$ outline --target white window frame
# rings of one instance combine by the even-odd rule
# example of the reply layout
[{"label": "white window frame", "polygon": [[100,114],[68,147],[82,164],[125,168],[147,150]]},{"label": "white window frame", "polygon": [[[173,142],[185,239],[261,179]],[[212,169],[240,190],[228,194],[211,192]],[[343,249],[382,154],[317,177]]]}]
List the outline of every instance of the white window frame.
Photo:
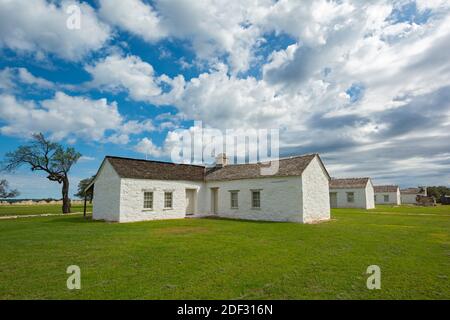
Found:
[{"label": "white window frame", "polygon": [[347,202],[348,203],[354,203],[355,201],[355,193],[353,192],[346,192]]},{"label": "white window frame", "polygon": [[[144,190],[143,193],[143,210],[148,211],[152,211],[154,208],[154,192],[149,190]],[[146,194],[151,194],[151,199],[146,199]],[[148,202],[151,202],[151,206],[146,206],[147,201]]]},{"label": "white window frame", "polygon": [[[173,209],[173,191],[164,191],[164,209]],[[167,206],[167,200],[168,202],[167,195],[170,195],[170,206]]]},{"label": "white window frame", "polygon": [[[230,208],[233,209],[238,209],[239,207],[239,190],[230,190]],[[237,205],[233,205],[234,200],[235,200],[236,204]],[[233,198],[234,194],[236,197],[236,199],[234,199]]]},{"label": "white window frame", "polygon": [[[258,190],[251,190],[251,205],[252,209],[261,209],[261,189],[256,189]],[[255,206],[255,200],[256,200],[254,196],[256,194],[258,194],[258,200],[257,198],[258,204],[258,206]]]}]

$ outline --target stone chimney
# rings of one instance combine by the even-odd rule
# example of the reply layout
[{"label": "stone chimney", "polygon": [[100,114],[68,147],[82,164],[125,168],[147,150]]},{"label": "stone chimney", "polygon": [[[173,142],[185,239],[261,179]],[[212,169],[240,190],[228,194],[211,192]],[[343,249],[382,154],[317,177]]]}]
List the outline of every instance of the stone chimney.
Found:
[{"label": "stone chimney", "polygon": [[228,163],[228,159],[225,153],[221,153],[217,156],[216,157],[216,161],[215,166],[219,168],[225,167]]}]

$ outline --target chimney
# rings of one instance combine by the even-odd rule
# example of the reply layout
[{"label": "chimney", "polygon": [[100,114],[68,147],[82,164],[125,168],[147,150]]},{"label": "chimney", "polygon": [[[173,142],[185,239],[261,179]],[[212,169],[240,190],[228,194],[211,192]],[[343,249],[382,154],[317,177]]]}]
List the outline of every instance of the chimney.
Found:
[{"label": "chimney", "polygon": [[228,159],[225,153],[221,153],[217,156],[216,157],[216,162],[215,166],[219,168],[225,167],[228,163]]}]

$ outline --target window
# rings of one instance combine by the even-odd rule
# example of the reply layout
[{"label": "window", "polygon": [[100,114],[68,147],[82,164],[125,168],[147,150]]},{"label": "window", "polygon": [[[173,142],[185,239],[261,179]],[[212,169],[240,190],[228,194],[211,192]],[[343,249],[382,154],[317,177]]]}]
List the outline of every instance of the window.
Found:
[{"label": "window", "polygon": [[389,195],[384,195],[384,202],[389,202]]},{"label": "window", "polygon": [[260,208],[260,191],[252,191],[252,208]]},{"label": "window", "polygon": [[377,196],[375,194],[374,199],[375,203],[377,200]]},{"label": "window", "polygon": [[353,203],[354,201],[354,193],[352,192],[347,192],[347,202],[349,203]]},{"label": "window", "polygon": [[153,209],[153,192],[144,192],[144,201],[143,208],[146,209]]},{"label": "window", "polygon": [[165,192],[164,195],[164,208],[168,209],[172,208],[173,204],[173,193],[171,192]]},{"label": "window", "polygon": [[238,191],[230,191],[231,207],[233,209],[237,209],[238,207]]}]

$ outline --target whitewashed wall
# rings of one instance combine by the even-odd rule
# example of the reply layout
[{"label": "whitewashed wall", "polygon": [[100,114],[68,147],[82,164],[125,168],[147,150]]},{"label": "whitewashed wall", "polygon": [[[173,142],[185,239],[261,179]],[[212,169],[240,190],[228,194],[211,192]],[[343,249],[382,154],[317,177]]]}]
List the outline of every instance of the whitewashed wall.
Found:
[{"label": "whitewashed wall", "polygon": [[93,210],[93,220],[119,221],[120,205],[120,193],[121,179],[108,161],[104,161],[94,185]]},{"label": "whitewashed wall", "polygon": [[[279,178],[276,177],[272,178],[246,179],[241,180],[210,182],[207,183],[207,195],[206,200],[207,208],[211,209],[211,188],[218,188],[218,216],[230,218],[254,220],[302,222],[302,210],[303,206],[302,199],[302,179],[299,177],[285,177]],[[261,209],[252,209],[251,202],[251,189],[261,189]],[[239,209],[231,209],[230,190],[240,190],[238,195]]]},{"label": "whitewashed wall", "polygon": [[311,162],[302,174],[303,190],[303,222],[308,223],[330,219],[330,210],[329,187],[329,180],[316,156]]},{"label": "whitewashed wall", "polygon": [[[274,221],[311,222],[330,219],[328,179],[321,167],[318,160],[314,159],[303,173],[304,177],[274,177],[214,182],[169,181],[165,180],[127,179],[120,178],[109,163],[106,160],[95,182],[93,218],[99,220],[126,222],[162,219],[178,219],[186,217],[186,189],[197,189],[196,207],[195,212],[198,216],[211,214],[211,188],[218,188],[218,216],[241,219]],[[261,208],[257,209],[251,207],[251,193],[252,189],[260,189],[261,195]],[[143,209],[145,191],[153,191],[153,209]],[[169,209],[164,208],[164,191],[169,191],[173,193],[173,207]],[[240,190],[238,195],[239,209],[231,209],[231,190]]]},{"label": "whitewashed wall", "polygon": [[[336,192],[337,194],[337,208],[360,208],[367,209],[366,197],[366,193],[365,189],[361,188],[356,188],[336,189],[330,188],[330,193],[332,192]],[[353,192],[354,194],[354,201],[353,203],[347,202],[347,192]]]},{"label": "whitewashed wall", "polygon": [[415,204],[417,203],[416,200],[417,195],[415,194],[401,194],[401,203],[404,204]]},{"label": "whitewashed wall", "polygon": [[[186,217],[186,189],[197,189],[196,213],[204,212],[204,207],[201,200],[204,199],[204,186],[203,182],[180,181],[154,180],[134,179],[122,179],[120,199],[120,222],[144,221],[148,220],[167,219],[180,219]],[[153,191],[153,210],[143,208],[144,198],[144,191]],[[164,208],[164,193],[167,191],[173,193],[173,207],[170,209]]]},{"label": "whitewashed wall", "polygon": [[[376,199],[376,204],[390,204],[399,205],[401,204],[401,200],[400,191],[396,191],[398,192],[377,192],[375,193]],[[384,196],[387,195],[389,196],[389,201],[387,202],[384,201]]]}]

